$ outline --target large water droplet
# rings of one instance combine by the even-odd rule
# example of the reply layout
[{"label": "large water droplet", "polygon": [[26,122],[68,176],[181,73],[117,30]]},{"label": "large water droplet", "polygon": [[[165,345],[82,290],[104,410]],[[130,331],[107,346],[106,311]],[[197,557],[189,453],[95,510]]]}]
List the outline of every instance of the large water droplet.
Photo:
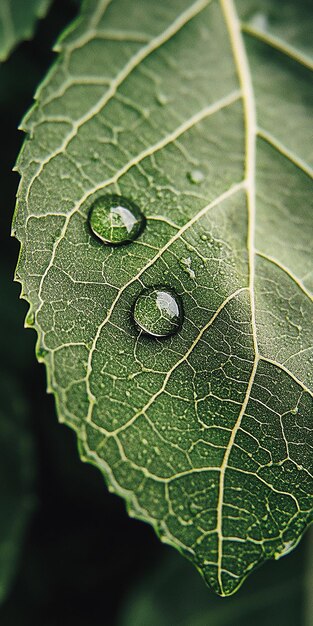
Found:
[{"label": "large water droplet", "polygon": [[133,311],[134,320],[136,324],[144,333],[154,337],[166,337],[174,334],[180,329],[183,319],[183,309],[180,297],[176,294],[174,290],[166,286],[153,287],[143,290],[136,300]]},{"label": "large water droplet", "polygon": [[131,201],[119,195],[103,195],[95,200],[90,210],[89,217],[89,221],[92,232],[104,243],[110,245],[120,245],[132,242],[140,235],[145,225],[145,217],[137,206]]}]

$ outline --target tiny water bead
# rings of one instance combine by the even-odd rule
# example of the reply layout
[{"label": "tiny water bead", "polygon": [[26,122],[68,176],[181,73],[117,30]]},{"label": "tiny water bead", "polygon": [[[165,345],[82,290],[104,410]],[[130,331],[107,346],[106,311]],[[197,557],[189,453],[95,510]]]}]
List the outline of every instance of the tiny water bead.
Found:
[{"label": "tiny water bead", "polygon": [[187,173],[187,177],[190,182],[194,184],[200,184],[204,179],[204,174],[201,170],[197,169],[193,169],[195,170],[192,170]]},{"label": "tiny water bead", "polygon": [[140,235],[145,225],[145,218],[137,205],[128,199],[118,195],[104,195],[97,198],[90,209],[89,218],[90,229],[104,244],[116,246],[132,242]]},{"label": "tiny water bead", "polygon": [[133,313],[134,320],[139,329],[149,336],[161,338],[171,336],[179,330],[182,324],[183,318],[183,309],[180,297],[176,294],[174,290],[166,286],[158,286],[144,289],[137,299],[134,306]]}]

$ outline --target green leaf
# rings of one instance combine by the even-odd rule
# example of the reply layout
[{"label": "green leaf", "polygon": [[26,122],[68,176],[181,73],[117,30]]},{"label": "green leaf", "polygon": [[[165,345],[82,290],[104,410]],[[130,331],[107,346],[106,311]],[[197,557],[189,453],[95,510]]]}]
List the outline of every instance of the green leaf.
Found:
[{"label": "green leaf", "polygon": [[27,6],[24,0],[1,0],[0,5],[0,61],[6,60],[16,45],[21,41],[32,37],[37,19],[43,18],[47,13],[51,0],[27,0]]},{"label": "green leaf", "polygon": [[8,593],[15,573],[20,552],[31,513],[34,507],[33,481],[34,477],[33,450],[33,443],[30,435],[26,407],[26,400],[12,376],[7,374],[2,371],[0,379],[1,404],[0,413],[0,505],[1,509],[0,522],[0,603],[4,600]]},{"label": "green leaf", "polygon": [[256,573],[255,577],[246,584],[237,594],[226,601],[216,596],[209,596],[206,589],[195,572],[173,553],[165,558],[141,583],[136,585],[124,604],[118,622],[119,626],[136,626],[140,624],[148,624],[154,626],[165,624],[184,626],[245,626],[275,626],[279,625],[290,626],[311,626],[313,614],[308,604],[312,596],[312,581],[309,580],[311,564],[313,541],[313,535],[309,533],[300,548],[285,560],[268,563]]},{"label": "green leaf", "polygon": [[[162,539],[191,559],[209,584],[219,595],[233,594],[251,570],[268,558],[278,558],[294,548],[312,518],[312,275],[311,250],[312,234],[310,129],[310,67],[305,41],[307,3],[284,2],[278,13],[276,2],[262,3],[262,17],[252,11],[259,3],[209,0],[129,3],[125,0],[91,1],[84,4],[81,15],[59,42],[59,58],[36,95],[36,104],[22,123],[28,137],[17,163],[21,178],[13,230],[22,246],[16,275],[30,304],[28,323],[38,331],[37,355],[47,366],[49,389],[55,394],[59,418],[77,431],[82,458],[100,467],[111,490],[125,497],[130,514],[152,524]],[[92,234],[87,221],[92,203],[104,193],[121,195],[137,205],[146,217],[146,228],[132,244],[109,247]],[[139,332],[132,318],[134,303],[143,288],[162,284],[174,290],[181,298],[185,315],[181,330],[170,337],[157,340]]]}]

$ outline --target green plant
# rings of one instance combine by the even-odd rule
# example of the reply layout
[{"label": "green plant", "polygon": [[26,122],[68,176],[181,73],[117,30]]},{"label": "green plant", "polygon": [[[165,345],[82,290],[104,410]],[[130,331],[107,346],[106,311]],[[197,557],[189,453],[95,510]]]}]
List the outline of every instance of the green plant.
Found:
[{"label": "green plant", "polygon": [[268,559],[277,559],[294,548],[312,520],[312,242],[310,108],[312,58],[310,40],[311,3],[238,0],[175,0],[169,3],[87,0],[56,46],[58,56],[36,93],[35,103],[21,124],[26,137],[16,165],[21,176],[12,231],[21,243],[16,275],[29,306],[25,324],[38,332],[37,358],[46,365],[49,391],[54,393],[59,419],[76,431],[81,458],[101,469],[110,490],[124,497],[130,515],[150,523],[163,541],[175,547],[195,564],[209,586],[221,596],[233,594],[252,570]]}]

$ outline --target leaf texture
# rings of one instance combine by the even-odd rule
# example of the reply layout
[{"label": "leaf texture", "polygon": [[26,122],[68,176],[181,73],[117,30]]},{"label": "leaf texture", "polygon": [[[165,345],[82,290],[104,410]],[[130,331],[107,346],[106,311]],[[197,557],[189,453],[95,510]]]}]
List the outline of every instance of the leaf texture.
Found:
[{"label": "leaf texture", "polygon": [[46,15],[50,4],[50,0],[27,0],[27,4],[24,0],[1,0],[0,5],[0,61],[5,61],[8,57],[16,45],[21,41],[32,37],[37,19],[42,18]]},{"label": "leaf texture", "polygon": [[[13,230],[22,244],[16,277],[22,282],[22,296],[31,303],[27,322],[38,331],[37,355],[47,366],[49,389],[55,394],[59,418],[77,431],[82,458],[100,467],[111,489],[125,498],[131,515],[151,523],[164,541],[174,546],[192,560],[210,586],[222,596],[233,593],[252,569],[268,558],[278,558],[293,548],[312,519],[312,297],[313,281],[311,243],[313,226],[311,201],[312,153],[309,116],[311,63],[306,42],[308,3],[261,3],[238,0],[177,0],[167,3],[90,0],[58,44],[59,58],[36,94],[36,103],[22,124],[28,136],[17,163],[21,178]],[[87,219],[92,202],[104,193],[121,194],[137,204],[147,217],[146,229],[134,243],[116,248],[103,245],[91,234]],[[185,315],[181,331],[169,339],[152,339],[138,332],[132,320],[132,305],[143,287],[167,284],[182,297]]]}]

